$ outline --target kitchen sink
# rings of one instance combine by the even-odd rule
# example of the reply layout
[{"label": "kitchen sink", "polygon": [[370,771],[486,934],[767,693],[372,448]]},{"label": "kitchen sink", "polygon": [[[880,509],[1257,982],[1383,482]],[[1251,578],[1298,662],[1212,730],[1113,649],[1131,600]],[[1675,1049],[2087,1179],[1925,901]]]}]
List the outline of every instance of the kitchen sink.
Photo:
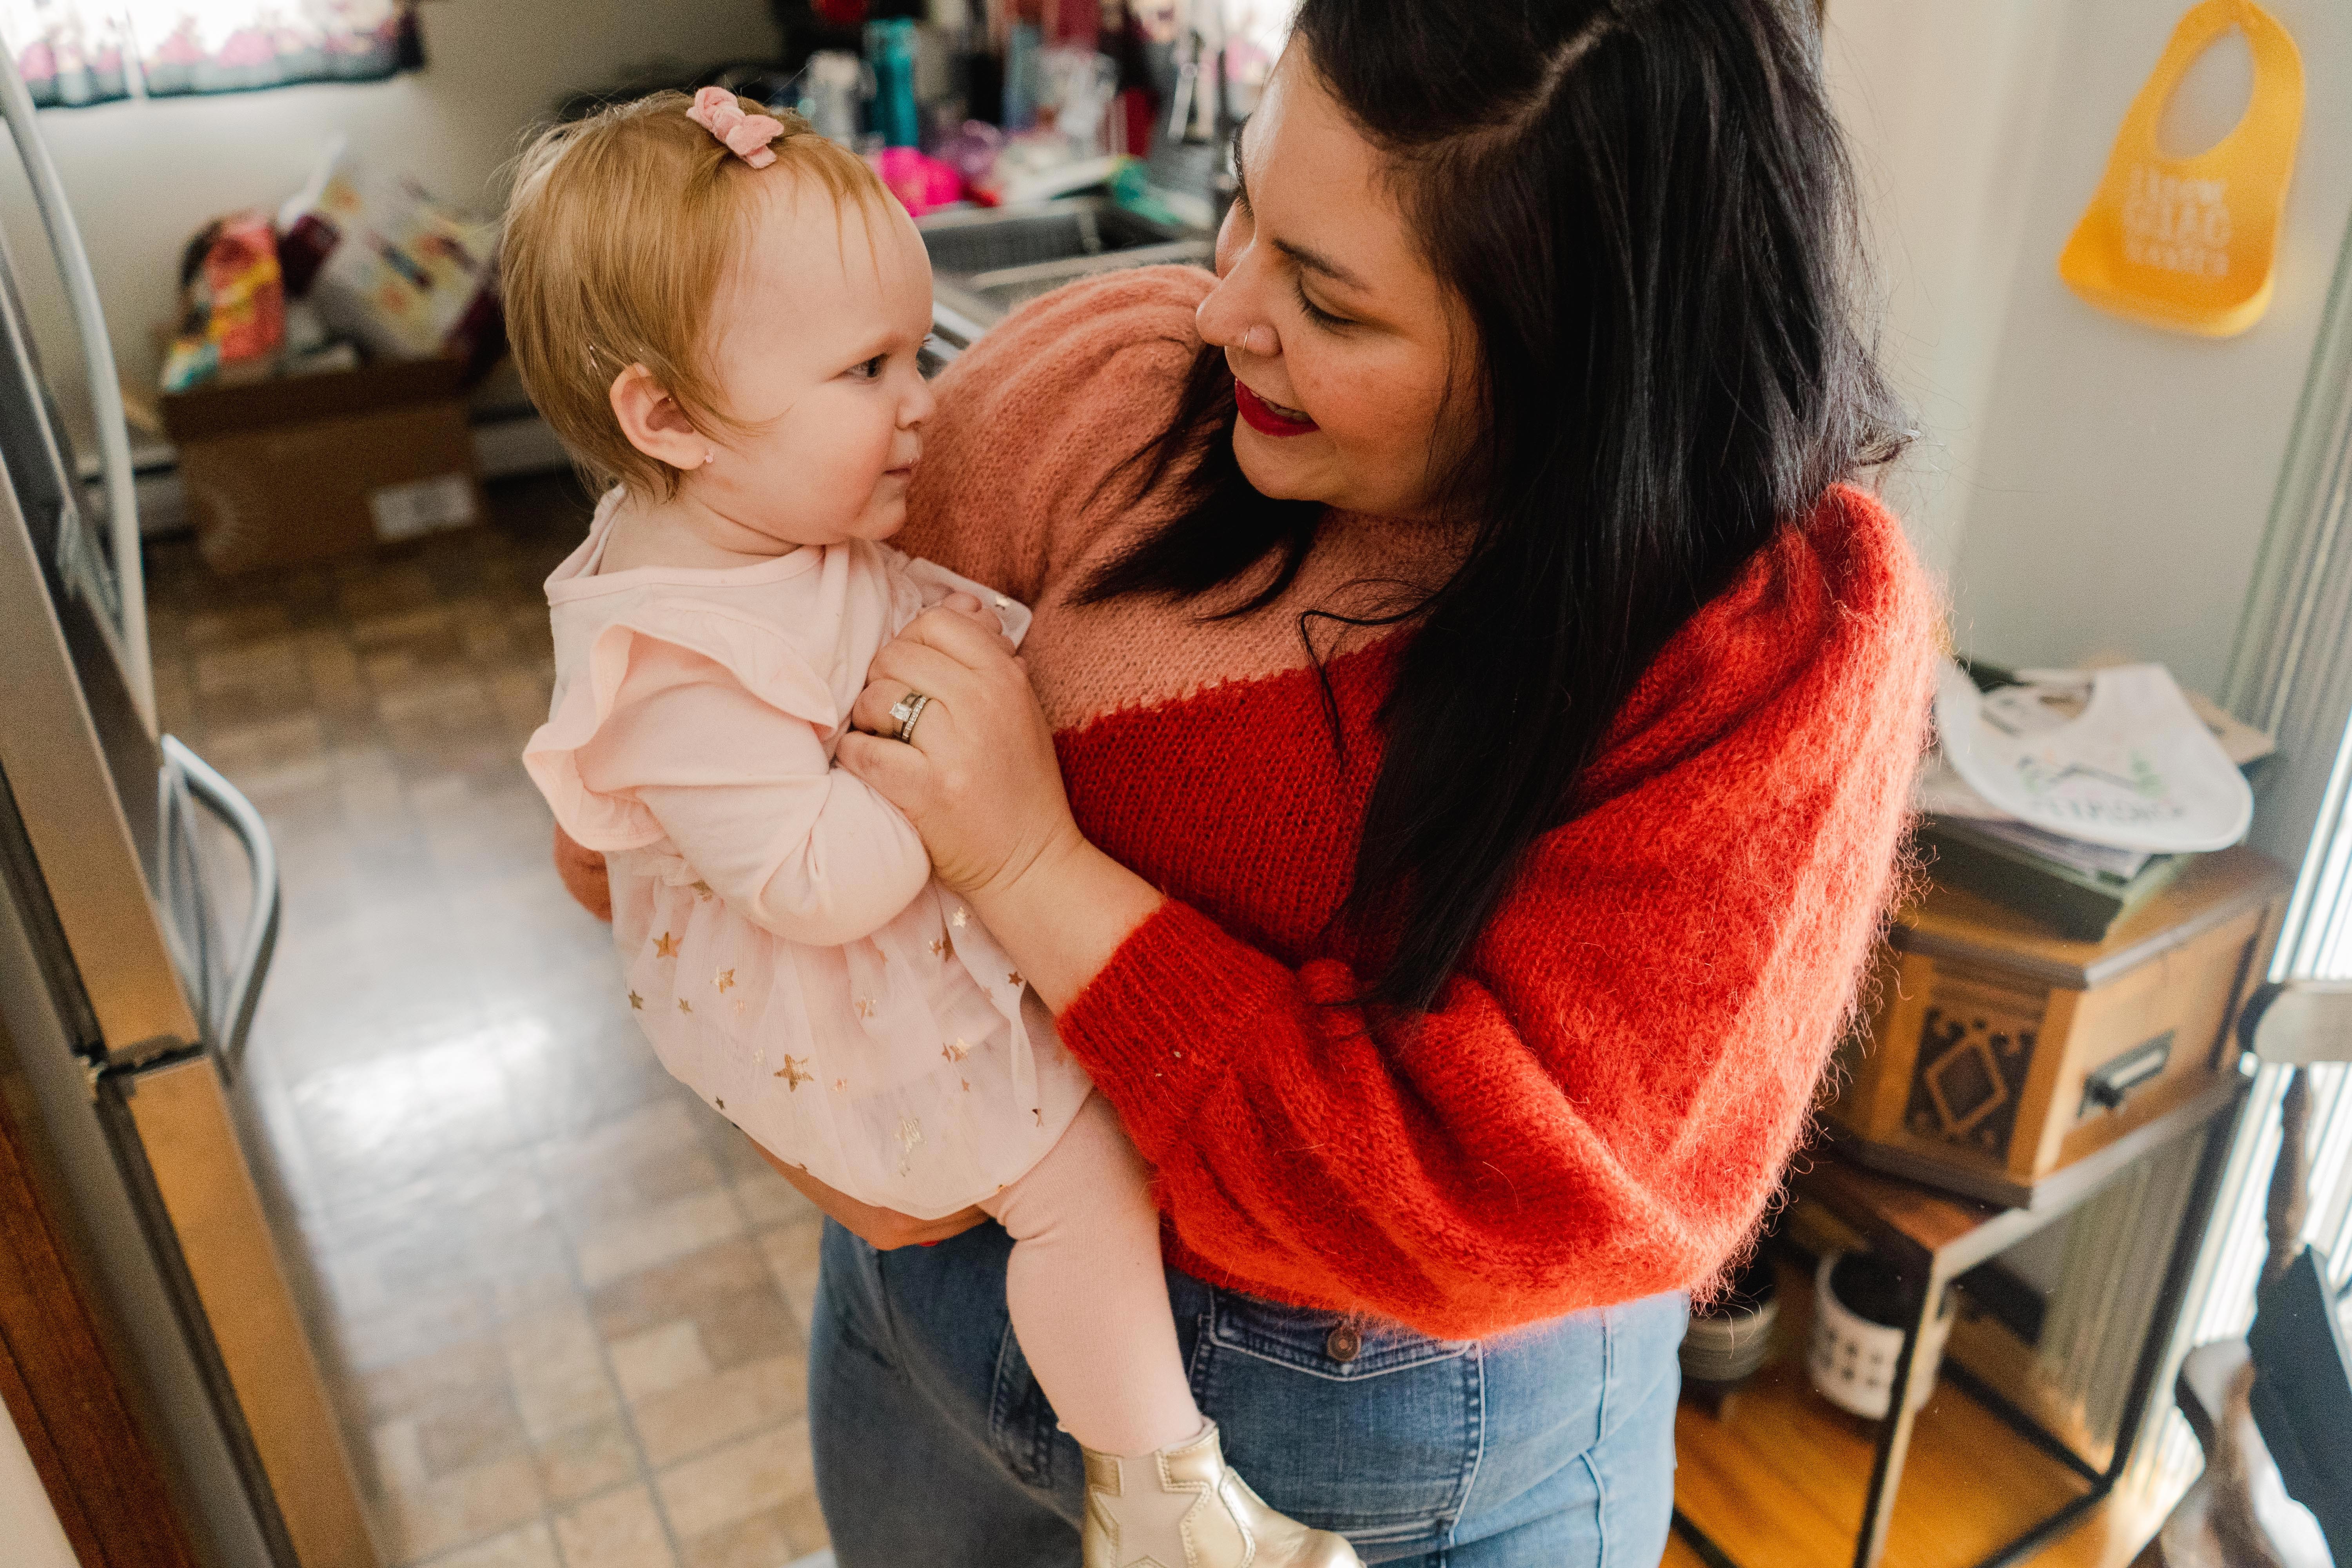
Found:
[{"label": "kitchen sink", "polygon": [[1206,265],[1213,256],[1213,240],[1201,231],[1156,224],[1095,195],[984,209],[960,209],[930,215],[917,221],[934,268],[934,328],[945,360],[997,322],[1015,305],[1080,277],[1121,268],[1171,262]]}]

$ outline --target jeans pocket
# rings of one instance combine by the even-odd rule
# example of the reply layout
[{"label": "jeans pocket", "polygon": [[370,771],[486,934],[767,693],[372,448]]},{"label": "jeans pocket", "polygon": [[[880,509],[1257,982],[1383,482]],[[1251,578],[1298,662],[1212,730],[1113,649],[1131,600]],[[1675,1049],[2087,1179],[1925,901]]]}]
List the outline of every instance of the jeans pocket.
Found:
[{"label": "jeans pocket", "polygon": [[1319,1310],[1291,1307],[1221,1288],[1213,1291],[1209,1331],[1213,1344],[1318,1377],[1348,1383],[1374,1378],[1460,1357],[1473,1349],[1475,1342],[1437,1340],[1400,1325]]},{"label": "jeans pocket", "polygon": [[1480,1458],[1486,1415],[1480,1346],[1475,1342],[1439,1341],[1397,1325],[1323,1310],[1292,1308],[1219,1288],[1209,1293],[1193,1358],[1194,1387],[1206,1413],[1218,1421],[1234,1467],[1274,1506],[1312,1526],[1343,1531],[1361,1548],[1385,1547],[1381,1558],[1441,1546],[1464,1504]]}]

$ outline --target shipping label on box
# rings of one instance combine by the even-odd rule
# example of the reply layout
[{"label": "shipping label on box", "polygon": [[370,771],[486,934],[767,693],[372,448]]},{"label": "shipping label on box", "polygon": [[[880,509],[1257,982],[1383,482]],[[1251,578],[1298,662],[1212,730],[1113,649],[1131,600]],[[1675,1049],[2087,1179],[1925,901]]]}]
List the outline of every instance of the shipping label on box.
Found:
[{"label": "shipping label on box", "polygon": [[429,533],[468,525],[477,519],[476,488],[469,473],[456,471],[378,488],[368,494],[367,502],[377,541],[387,543],[402,542]]}]

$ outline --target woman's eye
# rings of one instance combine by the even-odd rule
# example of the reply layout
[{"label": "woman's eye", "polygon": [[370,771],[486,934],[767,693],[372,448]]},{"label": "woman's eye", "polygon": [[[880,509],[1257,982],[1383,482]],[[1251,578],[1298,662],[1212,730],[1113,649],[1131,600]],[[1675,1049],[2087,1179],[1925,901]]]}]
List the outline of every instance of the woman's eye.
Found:
[{"label": "woman's eye", "polygon": [[1301,310],[1310,320],[1326,328],[1339,329],[1354,324],[1349,319],[1336,315],[1316,305],[1307,294],[1302,284],[1294,281],[1294,291]]}]

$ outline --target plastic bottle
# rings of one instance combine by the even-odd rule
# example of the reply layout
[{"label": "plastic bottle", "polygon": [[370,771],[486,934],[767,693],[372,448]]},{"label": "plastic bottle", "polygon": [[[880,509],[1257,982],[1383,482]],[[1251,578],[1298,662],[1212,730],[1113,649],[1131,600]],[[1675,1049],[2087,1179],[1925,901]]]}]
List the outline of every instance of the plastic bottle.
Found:
[{"label": "plastic bottle", "polygon": [[866,56],[875,79],[874,127],[887,146],[912,147],[919,143],[919,128],[915,88],[917,40],[916,24],[907,17],[867,23],[865,37]]}]

